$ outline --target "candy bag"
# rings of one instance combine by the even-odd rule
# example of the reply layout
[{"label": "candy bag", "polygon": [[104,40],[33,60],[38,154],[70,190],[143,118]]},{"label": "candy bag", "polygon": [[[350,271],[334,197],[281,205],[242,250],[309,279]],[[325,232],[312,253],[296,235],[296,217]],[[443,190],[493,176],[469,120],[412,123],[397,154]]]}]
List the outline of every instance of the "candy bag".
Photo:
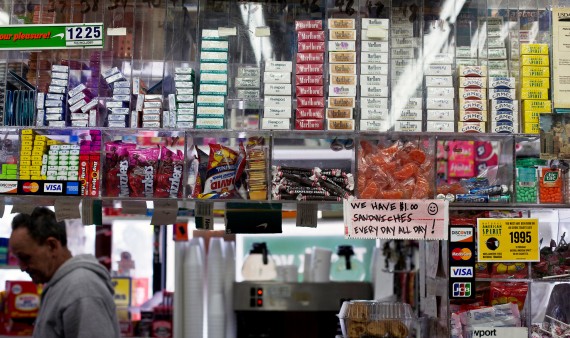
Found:
[{"label": "candy bag", "polygon": [[160,152],[160,160],[156,177],[156,186],[154,194],[155,197],[159,197],[182,198],[182,187],[183,167],[184,159],[183,152],[179,150],[174,152],[165,147],[161,147]]},{"label": "candy bag", "polygon": [[113,141],[105,144],[105,150],[106,154],[105,161],[105,187],[106,195],[112,197],[126,197],[130,196],[130,189],[128,180],[129,158],[129,151],[136,149],[136,144],[124,143],[121,141]]},{"label": "candy bag", "polygon": [[137,149],[129,151],[129,175],[128,180],[131,191],[131,197],[145,197],[149,198],[154,196],[154,186],[155,176],[157,172],[160,153],[160,148],[155,147],[153,148]]}]

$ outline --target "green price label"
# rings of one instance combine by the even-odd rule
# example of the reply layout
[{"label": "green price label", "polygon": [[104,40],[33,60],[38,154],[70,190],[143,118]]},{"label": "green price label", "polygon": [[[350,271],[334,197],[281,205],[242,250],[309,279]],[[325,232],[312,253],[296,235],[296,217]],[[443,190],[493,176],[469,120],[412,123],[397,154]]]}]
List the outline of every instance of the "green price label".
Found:
[{"label": "green price label", "polygon": [[87,24],[72,24],[50,25],[13,25],[0,27],[0,49],[7,50],[30,50],[53,49],[90,48],[102,48],[104,42],[103,23],[89,23]]}]

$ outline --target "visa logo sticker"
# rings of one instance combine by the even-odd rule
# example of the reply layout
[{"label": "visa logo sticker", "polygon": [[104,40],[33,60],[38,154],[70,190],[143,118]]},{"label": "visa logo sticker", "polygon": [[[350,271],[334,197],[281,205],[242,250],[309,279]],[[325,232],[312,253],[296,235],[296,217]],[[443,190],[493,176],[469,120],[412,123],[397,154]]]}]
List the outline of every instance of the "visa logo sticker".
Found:
[{"label": "visa logo sticker", "polygon": [[451,270],[451,277],[460,278],[472,278],[474,275],[473,271],[473,267],[452,267]]},{"label": "visa logo sticker", "polygon": [[474,236],[474,229],[471,227],[452,227],[450,231],[450,242],[473,242]]},{"label": "visa logo sticker", "polygon": [[47,193],[62,193],[63,191],[63,184],[61,183],[45,183],[44,186],[44,192]]}]

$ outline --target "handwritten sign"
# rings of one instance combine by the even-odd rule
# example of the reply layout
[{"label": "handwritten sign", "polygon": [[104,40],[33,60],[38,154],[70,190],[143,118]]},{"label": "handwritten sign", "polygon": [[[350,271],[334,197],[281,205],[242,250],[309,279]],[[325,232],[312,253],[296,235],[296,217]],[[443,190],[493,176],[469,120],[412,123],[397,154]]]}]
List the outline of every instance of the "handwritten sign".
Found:
[{"label": "handwritten sign", "polygon": [[449,201],[437,200],[374,200],[355,199],[344,201],[345,238],[382,239],[447,240],[448,215]]}]

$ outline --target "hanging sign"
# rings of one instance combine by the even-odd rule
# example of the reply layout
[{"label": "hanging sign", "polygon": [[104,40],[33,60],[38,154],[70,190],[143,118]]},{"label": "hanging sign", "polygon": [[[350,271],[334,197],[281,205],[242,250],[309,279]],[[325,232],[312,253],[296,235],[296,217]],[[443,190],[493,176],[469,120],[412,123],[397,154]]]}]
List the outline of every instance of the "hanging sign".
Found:
[{"label": "hanging sign", "polygon": [[83,24],[63,24],[45,25],[41,24],[33,25],[18,25],[0,26],[0,49],[7,50],[30,50],[53,49],[88,48],[102,48],[104,43],[104,38],[103,23],[87,23]]},{"label": "hanging sign", "polygon": [[513,219],[478,219],[477,237],[478,247],[478,262],[540,262],[539,242],[538,219],[527,219],[515,218]]},{"label": "hanging sign", "polygon": [[446,240],[448,236],[448,201],[440,200],[380,200],[355,199],[344,201],[345,238],[392,239],[435,240]]}]

